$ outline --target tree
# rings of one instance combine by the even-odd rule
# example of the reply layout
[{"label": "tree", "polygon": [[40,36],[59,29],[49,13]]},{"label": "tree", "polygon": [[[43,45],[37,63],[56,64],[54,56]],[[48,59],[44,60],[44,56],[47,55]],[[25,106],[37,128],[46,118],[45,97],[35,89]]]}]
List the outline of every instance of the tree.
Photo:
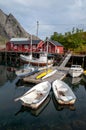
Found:
[{"label": "tree", "polygon": [[54,32],[54,33],[51,37],[51,39],[59,42],[67,49],[73,49],[73,50],[81,47],[86,44],[86,32],[83,32],[83,29],[80,29],[76,28],[76,30],[73,26],[72,32],[65,32],[65,33],[63,36],[60,32],[60,34],[56,32]]}]

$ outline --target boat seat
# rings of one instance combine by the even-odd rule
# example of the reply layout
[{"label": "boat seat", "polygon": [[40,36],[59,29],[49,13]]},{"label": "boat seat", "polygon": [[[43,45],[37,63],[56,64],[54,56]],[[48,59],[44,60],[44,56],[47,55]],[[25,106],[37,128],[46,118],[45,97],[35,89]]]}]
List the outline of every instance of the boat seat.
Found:
[{"label": "boat seat", "polygon": [[39,95],[42,94],[43,95],[47,93],[47,90],[42,90],[44,91],[37,91],[38,96]]},{"label": "boat seat", "polygon": [[41,92],[33,101],[32,103],[35,104],[41,101],[44,97],[44,96]]},{"label": "boat seat", "polygon": [[32,104],[33,100],[33,98],[25,98],[24,96],[24,99],[25,103],[30,104]]},{"label": "boat seat", "polygon": [[66,102],[72,100],[74,98],[71,96],[62,96],[61,94],[60,99]]},{"label": "boat seat", "polygon": [[68,90],[68,89],[64,87],[60,87],[59,86],[58,91],[67,92]]}]

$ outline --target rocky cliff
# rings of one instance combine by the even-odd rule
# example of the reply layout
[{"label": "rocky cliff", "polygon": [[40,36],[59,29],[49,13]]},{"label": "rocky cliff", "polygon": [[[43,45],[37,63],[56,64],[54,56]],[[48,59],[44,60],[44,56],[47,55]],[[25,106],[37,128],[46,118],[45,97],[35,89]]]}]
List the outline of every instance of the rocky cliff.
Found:
[{"label": "rocky cliff", "polygon": [[[31,35],[24,30],[24,29],[13,15],[11,14],[8,15],[6,14],[0,9],[0,42],[4,41],[1,39],[9,39],[13,37],[28,37],[29,39],[30,36]],[[37,37],[33,35],[32,38],[33,40],[38,39],[40,38],[37,38]]]}]

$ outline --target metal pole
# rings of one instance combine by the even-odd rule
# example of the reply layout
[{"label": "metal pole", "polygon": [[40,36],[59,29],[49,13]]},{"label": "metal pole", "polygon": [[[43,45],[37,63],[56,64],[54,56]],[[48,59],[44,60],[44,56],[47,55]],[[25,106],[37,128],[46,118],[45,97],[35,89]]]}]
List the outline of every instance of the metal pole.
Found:
[{"label": "metal pole", "polygon": [[37,38],[38,36],[38,31],[39,25],[39,21],[37,21]]},{"label": "metal pole", "polygon": [[32,34],[31,36],[31,57],[32,55]]},{"label": "metal pole", "polygon": [[47,38],[47,72],[48,70],[48,36]]}]

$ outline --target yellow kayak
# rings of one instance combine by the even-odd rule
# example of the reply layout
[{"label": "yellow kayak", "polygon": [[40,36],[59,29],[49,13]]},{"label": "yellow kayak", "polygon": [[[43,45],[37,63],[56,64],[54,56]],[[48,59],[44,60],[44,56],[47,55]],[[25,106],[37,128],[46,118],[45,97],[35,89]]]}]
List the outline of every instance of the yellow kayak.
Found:
[{"label": "yellow kayak", "polygon": [[51,72],[53,70],[51,69],[46,70],[48,71],[43,72],[36,77],[36,79],[39,79],[43,77],[47,74]]},{"label": "yellow kayak", "polygon": [[83,73],[86,75],[86,71],[85,69]]}]

